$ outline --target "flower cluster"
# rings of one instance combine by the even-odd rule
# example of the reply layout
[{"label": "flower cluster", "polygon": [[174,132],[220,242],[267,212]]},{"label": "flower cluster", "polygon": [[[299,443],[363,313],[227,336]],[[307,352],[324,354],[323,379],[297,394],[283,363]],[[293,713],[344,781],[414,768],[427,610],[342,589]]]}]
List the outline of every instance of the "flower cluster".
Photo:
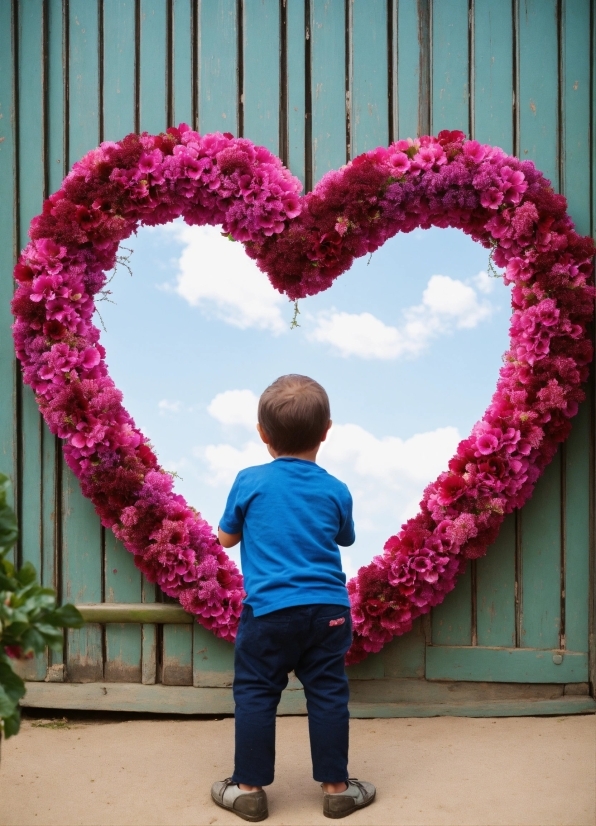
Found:
[{"label": "flower cluster", "polygon": [[152,450],[122,405],[121,395],[108,377],[97,329],[92,324],[93,300],[115,260],[118,244],[141,224],[160,224],[181,216],[189,223],[219,225],[241,243],[278,290],[295,299],[323,291],[359,257],[378,249],[390,236],[420,228],[456,226],[486,247],[512,287],[511,341],[491,404],[438,479],[425,489],[420,511],[349,584],[356,639],[347,660],[356,662],[410,628],[413,620],[441,602],[471,559],[481,556],[495,539],[504,515],[523,505],[568,430],[581,401],[593,350],[586,329],[593,316],[592,239],[578,237],[566,212],[566,202],[534,166],[453,132],[401,142],[363,154],[341,169],[327,174],[311,193],[299,199],[300,185],[267,150],[224,134],[200,136],[183,125],[160,136],[132,135],[117,143],[104,143],[79,162],[31,225],[31,243],[25,248],[14,273],[19,285],[13,302],[15,343],[25,376],[52,431],[65,440],[64,456],[103,520],[134,554],[138,567],[218,635],[233,640],[242,598],[241,576],[214,538],[211,527],[172,490],[171,478],[159,468]]},{"label": "flower cluster", "polygon": [[30,239],[14,271],[19,285],[13,300],[15,346],[26,382],[33,388],[40,408],[52,432],[64,440],[65,460],[79,479],[84,494],[92,500],[104,526],[121,539],[146,577],[200,618],[200,622],[222,637],[233,641],[244,594],[240,572],[222,549],[205,520],[172,490],[172,478],[160,468],[151,447],[122,405],[122,396],[108,375],[98,329],[93,325],[94,297],[105,283],[105,272],[114,267],[119,243],[143,224],[159,224],[182,216],[190,224],[221,224],[224,232],[243,242],[279,233],[300,210],[300,184],[269,151],[248,141],[221,134],[200,136],[184,125],[158,136],[130,135],[118,143],[105,142],[76,163],[59,190],[44,203],[43,213],[31,222]]}]

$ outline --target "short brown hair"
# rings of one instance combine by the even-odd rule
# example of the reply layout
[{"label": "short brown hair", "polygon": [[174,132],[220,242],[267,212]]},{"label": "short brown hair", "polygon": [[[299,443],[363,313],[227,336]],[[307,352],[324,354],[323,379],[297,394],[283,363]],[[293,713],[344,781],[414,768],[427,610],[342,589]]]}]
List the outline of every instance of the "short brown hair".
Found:
[{"label": "short brown hair", "polygon": [[278,453],[293,455],[313,449],[322,441],[330,421],[330,408],[328,396],[323,387],[311,378],[296,374],[288,374],[277,379],[261,395],[258,407],[258,422],[269,439],[271,447]]}]

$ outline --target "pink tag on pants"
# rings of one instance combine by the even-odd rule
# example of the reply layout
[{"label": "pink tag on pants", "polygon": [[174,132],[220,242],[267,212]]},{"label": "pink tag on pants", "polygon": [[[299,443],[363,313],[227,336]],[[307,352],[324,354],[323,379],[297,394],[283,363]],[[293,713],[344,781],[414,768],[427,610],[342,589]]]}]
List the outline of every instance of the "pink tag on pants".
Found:
[{"label": "pink tag on pants", "polygon": [[330,620],[329,625],[330,626],[337,626],[341,625],[345,623],[345,617],[340,617],[342,618],[334,619]]}]

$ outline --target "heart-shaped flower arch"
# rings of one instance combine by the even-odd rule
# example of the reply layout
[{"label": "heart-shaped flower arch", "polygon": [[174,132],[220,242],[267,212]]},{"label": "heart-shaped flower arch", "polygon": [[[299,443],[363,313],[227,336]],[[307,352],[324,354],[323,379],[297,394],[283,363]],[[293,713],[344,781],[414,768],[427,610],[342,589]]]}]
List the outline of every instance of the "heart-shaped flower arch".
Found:
[{"label": "heart-shaped flower arch", "polygon": [[64,456],[102,520],[134,555],[137,568],[220,638],[234,640],[243,595],[241,574],[216,541],[211,527],[172,488],[172,482],[122,404],[122,396],[108,375],[98,329],[92,323],[95,300],[116,260],[118,245],[141,225],[163,224],[181,216],[188,223],[217,225],[246,248],[277,289],[293,300],[325,289],[360,256],[378,249],[390,236],[420,227],[458,227],[489,249],[496,265],[506,268],[505,283],[513,283],[511,341],[490,406],[438,479],[426,488],[419,512],[349,584],[356,638],[347,659],[354,663],[411,628],[412,620],[443,600],[470,559],[482,556],[496,537],[504,515],[522,506],[568,431],[581,399],[593,351],[586,329],[593,316],[592,240],[576,235],[564,201],[532,163],[508,156],[500,149],[465,140],[461,131],[404,141],[363,154],[344,167],[325,176],[311,193],[299,198],[301,185],[268,150],[227,134],[200,135],[183,125],[158,136],[131,134],[118,143],[106,142],[79,161],[30,226],[30,240],[14,270],[18,285],[13,301],[15,346],[26,383],[32,387],[49,429],[64,440]]}]

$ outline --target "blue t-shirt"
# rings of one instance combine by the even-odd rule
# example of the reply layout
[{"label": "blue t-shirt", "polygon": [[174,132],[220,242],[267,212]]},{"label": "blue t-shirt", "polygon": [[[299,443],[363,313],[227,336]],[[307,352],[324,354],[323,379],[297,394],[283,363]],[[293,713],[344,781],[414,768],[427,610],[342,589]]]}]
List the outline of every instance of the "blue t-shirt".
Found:
[{"label": "blue t-shirt", "polygon": [[352,512],[352,498],[347,486],[313,462],[293,457],[279,457],[270,463],[245,469],[239,473],[229,494],[224,514],[219,525],[222,531],[232,534],[242,533],[241,560],[247,596],[245,600],[258,616],[287,607],[320,603],[350,606],[338,545],[350,546],[355,540]]}]

